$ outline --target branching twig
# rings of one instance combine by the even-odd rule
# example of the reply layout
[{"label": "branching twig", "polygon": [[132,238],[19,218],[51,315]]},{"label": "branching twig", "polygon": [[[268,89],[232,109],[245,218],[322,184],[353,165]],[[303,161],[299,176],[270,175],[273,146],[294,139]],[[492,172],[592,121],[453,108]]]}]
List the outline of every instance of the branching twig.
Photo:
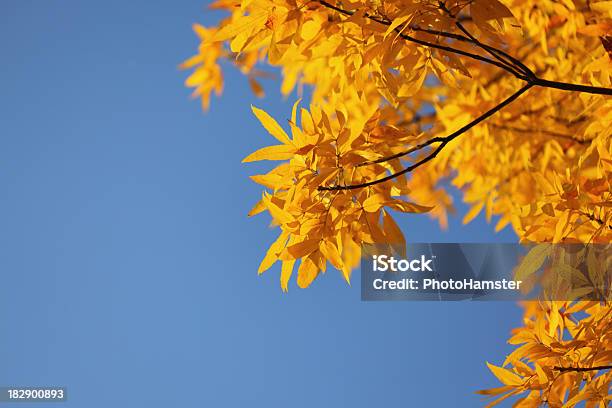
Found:
[{"label": "branching twig", "polygon": [[[528,83],[509,97],[477,118],[456,131],[444,137],[437,137],[425,142],[419,150],[434,143],[440,142],[440,145],[429,154],[419,161],[411,165],[400,171],[385,177],[368,182],[357,184],[342,186],[321,186],[318,188],[320,191],[349,190],[361,188],[385,182],[412,171],[417,168],[435,158],[444,147],[453,140],[488,118],[508,105],[534,85]],[[406,155],[415,151],[416,147],[414,147],[405,152],[399,153],[391,157],[396,158]],[[389,160],[391,158],[382,158],[372,163],[378,163]]]},{"label": "branching twig", "polygon": [[472,43],[483,49],[496,59],[501,62],[509,66],[512,71],[518,69],[522,74],[515,72],[513,73],[517,78],[523,75],[527,76],[529,78],[535,78],[536,76],[534,72],[520,61],[502,50],[498,48],[492,47],[481,42],[472,35],[463,25],[452,12],[448,9],[443,1],[439,1],[439,8],[443,11],[450,17],[455,20],[455,26],[466,35]]},{"label": "branching twig", "polygon": [[[424,41],[404,33],[402,28],[397,27],[393,30],[404,40],[428,47],[445,51],[461,55],[490,64],[497,66],[511,73],[517,78],[525,81],[535,86],[570,91],[574,91],[595,94],[612,96],[612,88],[599,87],[555,81],[547,80],[537,77],[534,73],[533,77],[520,74],[497,59],[492,59],[476,54],[441,44]],[[502,50],[486,45],[473,38],[463,37],[463,41],[468,40],[475,45],[483,47],[488,51],[503,55],[507,58],[519,61]],[[355,13],[332,4],[324,0],[314,0],[325,7],[335,11],[346,16],[351,16]],[[387,20],[365,12],[364,17],[370,20],[386,26],[390,26],[391,22]],[[457,34],[447,33],[440,31],[440,34],[444,33],[446,37],[458,39],[463,36],[458,36]],[[520,63],[521,70],[525,69],[530,72],[529,68]]]},{"label": "branching twig", "polygon": [[[464,56],[476,60],[488,63],[496,66],[511,73],[516,76],[517,74],[507,66],[499,61],[490,59],[481,55],[465,51],[442,44],[425,41],[406,34],[399,28],[395,28],[394,30],[401,39],[424,46]],[[326,7],[346,16],[352,16],[354,12],[343,9],[332,4],[324,0],[316,0],[317,2]],[[390,26],[391,22],[373,15],[366,13],[364,16],[370,20],[386,26]],[[527,80],[528,78],[524,76],[518,76],[519,79]]]},{"label": "branching twig", "polygon": [[[477,39],[456,19],[455,24],[465,35],[421,28],[417,26],[404,25],[393,29],[399,37],[407,41],[428,47],[464,56],[496,66],[511,74],[518,79],[527,82],[521,89],[499,104],[446,137],[436,137],[402,152],[375,160],[362,163],[358,166],[370,165],[384,162],[399,158],[423,149],[436,143],[440,143],[440,145],[419,161],[400,171],[379,179],[358,184],[339,186],[319,186],[320,191],[349,190],[361,188],[385,182],[412,171],[436,157],[439,152],[451,141],[505,107],[533,86],[570,91],[574,91],[600,95],[612,95],[612,88],[608,88],[546,80],[541,78],[518,59],[498,48],[484,44]],[[422,40],[404,33],[406,28],[468,43],[480,48],[491,55],[493,59],[449,46]],[[322,5],[345,16],[352,16],[355,12],[347,10],[323,0],[314,0]],[[380,24],[389,26],[393,23],[388,19],[379,17],[365,12],[363,17]],[[453,18],[456,17],[441,3],[440,8]]]}]

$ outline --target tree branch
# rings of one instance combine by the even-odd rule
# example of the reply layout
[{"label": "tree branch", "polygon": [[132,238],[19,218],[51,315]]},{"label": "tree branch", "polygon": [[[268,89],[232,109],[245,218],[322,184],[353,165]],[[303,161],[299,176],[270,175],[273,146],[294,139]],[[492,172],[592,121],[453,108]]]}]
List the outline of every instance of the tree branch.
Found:
[{"label": "tree branch", "polygon": [[[497,66],[502,69],[509,72],[513,75],[520,79],[527,80],[528,78],[524,76],[517,76],[518,74],[501,62],[487,58],[481,55],[472,53],[448,46],[442,44],[434,43],[418,39],[402,32],[401,28],[395,28],[394,30],[401,39],[424,46],[445,51],[463,56]],[[354,12],[342,9],[324,0],[314,0],[325,7],[326,7],[346,16],[350,16],[354,15]],[[381,18],[365,13],[365,17],[382,25],[386,26],[390,26],[391,22]]]},{"label": "tree branch", "polygon": [[562,90],[569,91],[573,91],[594,94],[612,96],[612,88],[599,87],[577,84],[541,79],[543,78],[533,78],[530,82],[537,86]]},{"label": "tree branch", "polygon": [[[420,45],[453,53],[467,57],[496,66],[510,73],[517,78],[527,82],[535,86],[570,91],[574,91],[593,94],[612,96],[612,88],[600,87],[547,80],[535,76],[530,69],[517,59],[497,48],[489,46],[480,42],[470,35],[471,38],[461,36],[456,34],[439,31],[438,34],[443,34],[447,37],[457,39],[464,38],[460,41],[468,41],[483,48],[488,52],[492,52],[506,57],[512,60],[515,64],[519,63],[520,70],[527,69],[526,75],[516,72],[514,69],[496,59],[492,59],[476,54],[441,44],[433,43],[415,38],[402,32],[402,28],[397,27],[393,30],[403,39]],[[355,13],[334,5],[324,0],[314,0],[325,7],[335,11],[346,16],[351,16]],[[391,22],[379,17],[366,13],[363,15],[370,20],[386,26],[390,26]]]},{"label": "tree branch", "polygon": [[502,58],[499,58],[493,51],[489,51],[487,49],[501,51],[494,48],[478,42],[475,38],[473,39],[459,34],[438,30],[423,28],[411,24],[408,28],[417,32],[422,32],[447,38],[452,39],[473,45],[477,45],[492,55],[501,65],[497,65],[496,61],[487,59],[488,62],[501,67],[506,71],[510,73],[514,76],[523,80],[527,80],[529,76],[528,72],[521,73],[510,63]]},{"label": "tree branch", "polygon": [[[457,16],[450,11],[446,6],[444,1],[439,1],[439,8],[443,11],[450,17],[455,20],[455,24],[469,39],[473,43],[487,52],[496,59],[501,62],[508,65],[512,70],[517,69],[529,78],[535,78],[536,76],[534,72],[520,61],[502,50],[501,49],[489,46],[481,42],[470,33],[457,18]],[[514,73],[517,78],[521,74]]]},{"label": "tree branch", "polygon": [[321,186],[317,189],[321,191],[350,190],[367,187],[385,182],[412,171],[417,168],[435,158],[444,147],[453,140],[496,113],[511,103],[534,85],[528,83],[509,97],[483,114],[449,135],[444,137],[436,137],[420,145],[400,153],[371,162],[378,163],[401,157],[421,149],[434,143],[440,142],[441,144],[428,155],[417,162],[400,171],[385,177],[364,183],[342,186]]},{"label": "tree branch", "polygon": [[[436,137],[402,152],[375,160],[362,163],[359,166],[381,163],[405,156],[425,148],[435,143],[440,143],[439,146],[419,161],[400,171],[379,179],[357,184],[341,186],[319,186],[319,191],[351,190],[370,186],[388,181],[413,170],[435,158],[442,149],[451,141],[472,128],[508,105],[533,86],[570,91],[612,96],[612,88],[599,87],[548,80],[540,78],[530,69],[519,60],[500,49],[484,44],[477,39],[462,25],[460,21],[456,20],[456,25],[465,35],[458,34],[403,25],[404,26],[393,28],[400,38],[420,45],[464,56],[496,66],[510,73],[515,77],[526,82],[522,88],[502,102],[453,133],[445,137]],[[406,28],[438,35],[468,43],[480,48],[491,55],[493,59],[438,43],[434,43],[418,39],[403,32]],[[314,0],[323,6],[346,16],[353,16],[354,12],[342,8],[323,0]],[[389,26],[393,23],[388,19],[379,17],[365,12],[364,17],[385,26]],[[441,3],[440,8],[454,18],[453,14]]]},{"label": "tree branch", "polygon": [[[478,40],[458,21],[454,24],[476,44],[488,52],[493,56],[499,60],[508,64],[508,65],[515,66],[525,75],[530,78],[535,78],[536,76],[534,72],[519,60],[502,50],[498,48],[492,47],[483,43]],[[505,61],[507,57],[509,61]]]},{"label": "tree branch", "polygon": [[558,367],[556,366],[552,368],[555,370],[557,370],[561,372],[582,372],[595,371],[612,369],[612,365],[605,365],[605,366],[583,367]]}]

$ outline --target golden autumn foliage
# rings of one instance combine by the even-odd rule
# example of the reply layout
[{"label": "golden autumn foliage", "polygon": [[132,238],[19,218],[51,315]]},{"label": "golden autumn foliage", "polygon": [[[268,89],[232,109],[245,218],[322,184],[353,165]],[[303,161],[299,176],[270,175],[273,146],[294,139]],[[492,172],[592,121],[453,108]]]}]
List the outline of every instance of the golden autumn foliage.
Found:
[{"label": "golden autumn foliage", "polygon": [[492,372],[504,386],[479,392],[496,398],[487,406],[493,406],[514,395],[521,395],[513,406],[520,407],[573,407],[580,403],[590,407],[607,408],[612,397],[609,393],[612,376],[612,315],[609,304],[585,302],[527,302],[523,327],[515,330],[508,343],[519,346],[505,359],[502,366],[488,365]]},{"label": "golden autumn foliage", "polygon": [[[223,90],[222,60],[231,62],[246,75],[255,94],[263,95],[260,81],[268,64],[283,73],[279,91],[285,95],[310,89],[308,105],[295,101],[289,122],[280,123],[255,106],[252,111],[270,137],[261,139],[263,147],[245,158],[245,162],[268,160],[278,162],[268,173],[251,177],[266,189],[249,215],[267,211],[281,232],[259,265],[260,274],[280,261],[282,289],[294,275],[300,287],[307,287],[331,264],[348,280],[359,260],[362,243],[405,244],[403,234],[392,216],[392,212],[427,213],[445,227],[454,202],[444,187],[449,183],[461,190],[464,199],[471,207],[463,221],[467,223],[483,211],[489,220],[498,215],[497,231],[510,224],[522,241],[610,243],[612,236],[612,1],[564,0],[406,0],[378,1],[218,0],[211,7],[228,11],[228,16],[215,27],[194,26],[200,40],[199,52],[182,65],[193,70],[186,83],[208,109],[211,93]],[[612,357],[610,302],[543,302],[526,305],[525,326],[517,330],[510,343],[520,345],[501,367],[489,365],[504,387],[482,393],[507,397],[528,393],[515,406],[571,407],[582,401],[588,407],[608,407]]]}]

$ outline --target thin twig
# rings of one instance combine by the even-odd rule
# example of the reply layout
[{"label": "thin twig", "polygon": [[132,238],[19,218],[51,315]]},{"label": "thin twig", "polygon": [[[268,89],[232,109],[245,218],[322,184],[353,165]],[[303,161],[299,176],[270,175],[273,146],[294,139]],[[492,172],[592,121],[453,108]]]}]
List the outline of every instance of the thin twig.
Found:
[{"label": "thin twig", "polygon": [[569,371],[578,372],[582,372],[595,371],[612,369],[612,365],[605,365],[605,366],[583,367],[553,367],[554,370],[557,370],[561,372],[571,372]]},{"label": "thin twig", "polygon": [[541,133],[541,134],[557,138],[568,140],[578,144],[587,145],[593,141],[590,139],[579,139],[571,135],[566,134],[553,131],[545,129],[531,129],[518,127],[507,125],[490,124],[491,127],[503,130],[513,131],[521,133]]},{"label": "thin twig", "polygon": [[[393,30],[403,39],[424,46],[449,52],[464,56],[496,66],[512,74],[517,78],[527,82],[534,86],[570,91],[574,91],[593,94],[612,96],[612,88],[598,87],[543,79],[536,76],[523,75],[496,59],[492,59],[476,54],[441,44],[433,43],[415,38],[402,32],[401,28],[397,27]],[[334,5],[324,0],[315,0],[320,4],[326,7],[346,16],[351,16],[355,13]],[[390,26],[391,22],[365,12],[364,17],[370,20],[386,26]],[[493,50],[498,53],[514,59],[513,57],[501,50],[478,42],[476,45],[482,44],[488,50]],[[453,35],[449,38],[458,38],[456,34],[448,33]],[[525,65],[525,69],[531,71]]]},{"label": "thin twig", "polygon": [[[407,26],[416,31],[422,31],[469,43],[478,47],[491,55],[494,59],[441,44],[424,41],[404,33],[406,26],[393,28],[400,38],[424,46],[464,56],[496,66],[511,74],[515,77],[526,82],[522,88],[502,102],[456,131],[445,137],[435,137],[408,150],[375,160],[362,163],[358,166],[377,164],[399,158],[423,149],[435,143],[440,143],[439,146],[419,161],[400,171],[379,179],[357,184],[338,186],[320,186],[319,191],[351,190],[370,186],[388,181],[413,170],[433,159],[449,142],[472,128],[508,105],[533,86],[603,95],[612,95],[612,88],[599,87],[548,80],[540,78],[530,69],[519,60],[500,49],[484,44],[477,39],[462,25],[460,21],[456,20],[456,25],[465,35]],[[342,8],[323,0],[315,0],[320,4],[345,16],[353,16],[354,12]],[[388,19],[379,17],[365,12],[364,17],[370,20],[389,27],[393,23]],[[454,18],[455,16],[441,3],[440,8]]]},{"label": "thin twig", "polygon": [[[445,137],[436,137],[425,143],[426,146],[438,142],[442,143],[436,149],[419,161],[408,167],[400,171],[385,177],[364,183],[342,186],[321,186],[317,189],[321,191],[348,190],[362,188],[385,182],[412,171],[417,168],[435,158],[444,147],[453,140],[496,113],[511,103],[534,85],[528,83],[509,97],[477,118],[473,120],[459,129]],[[394,158],[403,156],[413,152],[415,148],[412,148],[407,151],[394,155]]]},{"label": "thin twig", "polygon": [[[481,55],[472,53],[441,44],[424,41],[404,33],[398,28],[393,29],[401,39],[424,46],[445,51],[463,56],[497,66],[500,68],[509,72],[516,76],[517,74],[504,64],[498,61],[487,58]],[[322,5],[346,16],[352,16],[355,12],[348,11],[329,3],[324,0],[315,0]],[[367,13],[365,13],[365,17],[380,24],[388,26],[392,24],[390,22]],[[520,79],[527,80],[528,78],[524,76],[519,76]]]},{"label": "thin twig", "polygon": [[[455,20],[455,24],[469,39],[473,43],[487,52],[496,59],[501,62],[508,65],[513,70],[517,69],[522,72],[522,74],[530,78],[535,78],[536,76],[532,70],[525,65],[519,60],[515,58],[498,48],[492,47],[481,42],[470,33],[449,9],[448,9],[443,1],[439,1],[439,8],[443,11],[450,17]],[[516,72],[513,74],[518,77],[522,75]]]}]

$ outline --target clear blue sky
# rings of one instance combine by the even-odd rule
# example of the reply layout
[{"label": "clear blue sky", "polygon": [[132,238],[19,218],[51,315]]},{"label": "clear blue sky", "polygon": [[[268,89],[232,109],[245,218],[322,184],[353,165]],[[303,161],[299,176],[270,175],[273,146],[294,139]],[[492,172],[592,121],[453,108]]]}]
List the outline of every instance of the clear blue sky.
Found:
[{"label": "clear blue sky", "polygon": [[[206,1],[45,1],[3,0],[0,6],[0,43],[2,73],[0,77],[0,274],[0,385],[60,385],[68,387],[69,399],[64,407],[376,407],[475,407],[482,399],[472,391],[497,384],[485,365],[485,360],[500,362],[510,349],[505,343],[510,329],[520,323],[520,310],[514,303],[361,303],[358,284],[348,288],[338,273],[330,272],[306,291],[292,285],[289,294],[281,294],[276,267],[260,277],[255,273],[260,260],[277,231],[269,229],[267,215],[248,220],[246,214],[261,192],[247,176],[263,169],[240,164],[242,157],[272,141],[249,114],[251,102],[279,117],[288,117],[293,100],[282,101],[272,83],[266,100],[254,100],[243,77],[229,71],[224,97],[213,101],[211,112],[204,115],[183,86],[185,75],[176,66],[196,48],[191,22],[213,23],[218,16],[205,11]],[[425,216],[399,216],[409,241],[514,241],[514,234],[507,229],[496,236],[481,217],[465,228],[456,217],[445,234]]]}]

